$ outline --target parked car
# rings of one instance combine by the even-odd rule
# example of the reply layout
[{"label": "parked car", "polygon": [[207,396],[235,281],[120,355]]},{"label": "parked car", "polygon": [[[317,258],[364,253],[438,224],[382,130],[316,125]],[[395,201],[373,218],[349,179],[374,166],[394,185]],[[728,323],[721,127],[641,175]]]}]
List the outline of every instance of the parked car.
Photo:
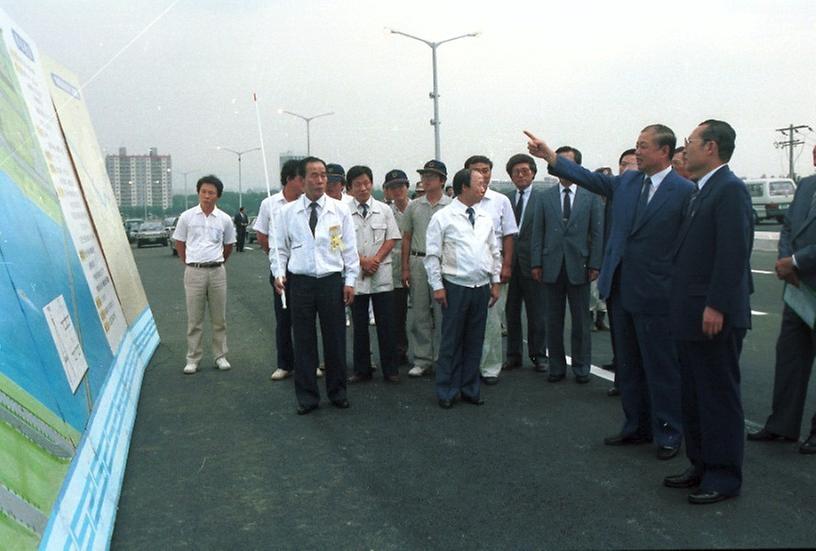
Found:
[{"label": "parked car", "polygon": [[124,222],[124,228],[128,238],[129,243],[133,243],[135,240],[135,235],[144,220],[140,218],[134,218],[132,219],[126,219]]},{"label": "parked car", "polygon": [[781,223],[787,210],[792,202],[796,189],[793,180],[785,178],[760,178],[747,180],[745,182],[752,200],[754,224],[758,224],[763,220],[774,219]]},{"label": "parked car", "polygon": [[246,242],[249,243],[257,242],[257,233],[253,226],[254,226],[257,216],[249,216],[249,222],[247,228]]},{"label": "parked car", "polygon": [[162,223],[155,221],[150,222],[146,222],[141,225],[135,235],[135,239],[137,248],[141,248],[146,245],[153,244],[157,244],[166,247],[168,244],[168,235]]}]

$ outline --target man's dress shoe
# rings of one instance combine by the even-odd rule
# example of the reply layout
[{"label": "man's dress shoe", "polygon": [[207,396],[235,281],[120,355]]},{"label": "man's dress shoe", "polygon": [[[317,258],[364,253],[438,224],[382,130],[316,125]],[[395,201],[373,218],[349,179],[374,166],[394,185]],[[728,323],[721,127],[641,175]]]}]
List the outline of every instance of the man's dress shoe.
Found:
[{"label": "man's dress shoe", "polygon": [[690,488],[698,486],[701,481],[701,477],[694,467],[690,467],[685,471],[678,475],[673,475],[665,477],[663,481],[664,486],[671,488]]},{"label": "man's dress shoe", "polygon": [[463,395],[461,397],[462,401],[475,405],[479,406],[484,404],[484,400],[480,397],[474,397]]},{"label": "man's dress shoe", "polygon": [[660,460],[668,460],[674,457],[678,454],[679,450],[679,446],[672,447],[670,446],[659,446],[657,452],[657,458]]},{"label": "man's dress shoe", "polygon": [[782,436],[772,432],[763,427],[763,428],[754,432],[749,432],[747,435],[747,440],[752,441],[761,441],[765,442],[776,441],[784,441],[793,442],[797,440],[797,439]]},{"label": "man's dress shoe", "polygon": [[801,444],[799,448],[799,452],[803,454],[816,454],[816,432],[814,432]]},{"label": "man's dress shoe", "polygon": [[317,409],[318,409],[318,405],[314,404],[316,405],[311,405],[307,406],[303,405],[299,405],[296,411],[297,415],[305,415]]},{"label": "man's dress shoe", "polygon": [[443,409],[451,409],[453,405],[453,401],[448,399],[440,399],[438,402],[439,406]]},{"label": "man's dress shoe", "polygon": [[714,490],[704,490],[700,489],[688,495],[688,501],[693,504],[713,504],[730,498],[735,496],[723,494]]},{"label": "man's dress shoe", "polygon": [[332,400],[332,403],[336,408],[341,409],[346,409],[350,407],[350,402],[346,399],[339,399],[337,400]]}]

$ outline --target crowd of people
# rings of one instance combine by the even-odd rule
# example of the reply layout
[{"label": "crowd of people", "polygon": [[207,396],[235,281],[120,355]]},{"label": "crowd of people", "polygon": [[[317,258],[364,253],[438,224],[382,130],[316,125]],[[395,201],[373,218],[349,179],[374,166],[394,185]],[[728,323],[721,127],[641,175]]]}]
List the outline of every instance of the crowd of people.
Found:
[{"label": "crowd of people", "polygon": [[[327,397],[336,408],[349,408],[347,386],[374,379],[369,326],[375,319],[381,375],[387,384],[399,383],[401,365],[411,378],[434,374],[437,405],[448,410],[458,401],[481,406],[481,384],[497,384],[502,372],[523,366],[525,334],[530,365],[552,384],[566,379],[569,370],[578,385],[590,381],[592,325],[605,329],[606,312],[612,334],[615,385],[609,394],[620,394],[624,419],[619,432],[603,440],[609,446],[654,444],[658,460],[675,458],[683,441],[690,466],[683,473],[664,478],[665,486],[691,489],[687,499],[694,504],[714,503],[740,494],[745,424],[740,395],[739,355],[751,320],[753,222],[751,201],[745,185],[728,167],[737,137],[729,123],[711,119],[698,125],[680,148],[673,130],[658,123],[643,128],[634,148],[621,153],[617,176],[609,168],[584,169],[580,150],[567,145],[552,149],[546,141],[526,131],[528,153],[513,154],[504,167],[515,187],[507,195],[490,189],[493,162],[482,154],[469,157],[450,180],[445,163],[431,159],[419,171],[422,194],[409,200],[410,180],[402,170],[390,170],[383,179],[384,203],[371,196],[375,178],[367,166],[342,167],[311,156],[281,166],[281,191],[263,200],[254,226],[261,246],[269,257],[276,323],[276,363],[271,380],[294,378],[298,414],[305,415],[320,407],[319,377],[325,377]],[[215,176],[205,176],[196,184],[200,203],[180,216],[174,238],[185,269],[188,318],[187,374],[196,373],[202,355],[201,332],[205,308],[209,308],[213,327],[213,353],[217,369],[227,369],[225,264],[236,240],[232,219],[215,206],[224,186]],[[786,304],[778,349],[773,411],[765,428],[748,434],[749,441],[798,440],[808,379],[816,348],[813,330]],[[807,231],[816,214],[816,179],[801,184],[779,243],[778,277],[793,285],[816,283],[816,226]],[[538,171],[537,158],[560,183],[548,188],[532,185]],[[353,334],[352,369],[347,373],[346,342],[349,309]],[[810,437],[799,447],[803,454],[816,452],[816,415]],[[567,303],[571,319],[569,364],[564,339]],[[507,347],[503,353],[502,324],[506,316]],[[246,215],[240,212],[235,224],[246,226]],[[323,363],[319,358],[318,327],[322,344]],[[409,300],[413,316],[407,328]]]}]

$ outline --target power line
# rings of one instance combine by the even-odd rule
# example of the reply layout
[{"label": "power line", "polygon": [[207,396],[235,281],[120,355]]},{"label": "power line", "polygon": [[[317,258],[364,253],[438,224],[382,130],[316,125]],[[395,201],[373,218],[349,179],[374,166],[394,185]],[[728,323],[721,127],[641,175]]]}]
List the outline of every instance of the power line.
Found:
[{"label": "power line", "polygon": [[789,178],[795,181],[795,176],[794,165],[795,161],[794,156],[794,147],[798,145],[803,145],[805,141],[794,137],[794,134],[801,134],[800,129],[807,129],[813,133],[813,129],[807,125],[796,125],[791,124],[786,128],[777,129],[775,130],[787,136],[787,140],[779,142],[774,142],[774,146],[781,149],[788,148],[789,160]]}]

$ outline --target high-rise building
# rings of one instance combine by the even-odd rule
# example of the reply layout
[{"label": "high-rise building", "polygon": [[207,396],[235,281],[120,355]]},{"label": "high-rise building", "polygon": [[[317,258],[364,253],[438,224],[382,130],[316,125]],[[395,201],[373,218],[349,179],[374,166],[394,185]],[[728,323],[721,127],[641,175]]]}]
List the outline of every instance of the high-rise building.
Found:
[{"label": "high-rise building", "polygon": [[106,168],[119,207],[133,207],[142,206],[168,208],[172,205],[172,164],[170,155],[159,155],[156,148],[151,148],[148,155],[128,155],[125,147],[120,147],[118,155],[106,155]]}]

